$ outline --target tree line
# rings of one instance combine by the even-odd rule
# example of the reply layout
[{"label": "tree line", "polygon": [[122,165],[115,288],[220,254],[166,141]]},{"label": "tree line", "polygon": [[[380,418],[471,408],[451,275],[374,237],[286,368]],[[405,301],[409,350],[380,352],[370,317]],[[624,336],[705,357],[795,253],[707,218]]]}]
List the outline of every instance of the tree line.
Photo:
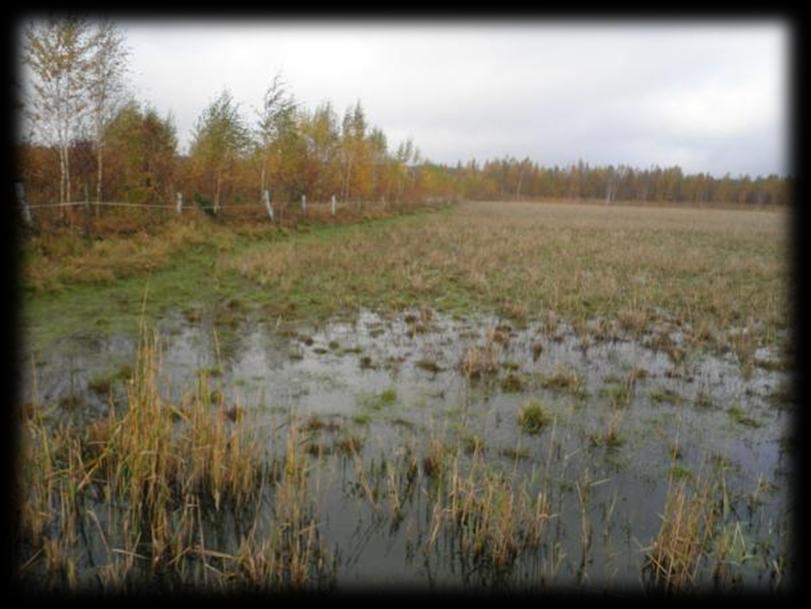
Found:
[{"label": "tree line", "polygon": [[60,202],[88,198],[100,201],[171,204],[178,191],[217,210],[230,204],[259,203],[267,190],[274,200],[293,201],[305,196],[312,201],[325,201],[335,195],[339,201],[411,202],[429,199],[509,199],[550,198],[688,202],[692,203],[729,202],[764,205],[788,203],[788,180],[774,175],[752,179],[747,176],[715,178],[707,174],[685,175],[679,167],[637,169],[624,166],[592,167],[581,161],[566,167],[543,167],[527,158],[520,160],[510,158],[443,165],[424,160],[411,138],[392,149],[383,130],[370,124],[359,100],[340,116],[328,100],[311,110],[300,104],[279,74],[270,79],[258,107],[248,116],[226,88],[202,109],[194,126],[188,154],[179,154],[177,130],[171,115],[161,116],[152,106],[131,94],[127,85],[129,51],[123,34],[109,21],[92,22],[78,17],[45,19],[31,24],[24,33],[24,60],[32,77],[31,93],[22,104],[29,130],[20,147],[20,174],[32,202]]},{"label": "tree line", "polygon": [[729,173],[718,179],[706,173],[686,175],[679,166],[639,169],[623,165],[591,166],[581,160],[568,166],[543,167],[527,158],[522,161],[510,157],[503,159],[486,161],[480,165],[474,159],[463,166],[460,162],[454,167],[441,167],[440,171],[448,175],[447,188],[452,188],[456,195],[469,199],[502,200],[529,198],[594,199],[607,202],[620,201],[681,202],[700,205],[706,203],[735,203],[743,205],[784,205],[790,202],[790,179],[773,174],[753,179],[747,175],[732,177]]}]

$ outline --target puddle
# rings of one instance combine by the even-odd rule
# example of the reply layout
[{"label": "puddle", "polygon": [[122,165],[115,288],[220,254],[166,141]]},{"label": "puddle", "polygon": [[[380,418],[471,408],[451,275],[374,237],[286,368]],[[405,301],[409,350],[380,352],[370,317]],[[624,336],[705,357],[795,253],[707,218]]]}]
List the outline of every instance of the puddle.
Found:
[{"label": "puddle", "polygon": [[[587,347],[574,330],[561,322],[551,336],[540,322],[519,329],[495,317],[459,318],[411,310],[389,318],[364,310],[355,319],[289,327],[266,320],[246,319],[224,333],[205,318],[190,323],[180,312],[171,313],[156,326],[163,342],[160,384],[169,399],[176,400],[204,374],[225,403],[257,411],[262,428],[279,429],[289,417],[318,417],[325,425],[312,437],[325,448],[320,466],[317,500],[320,538],[335,564],[334,580],[338,588],[384,584],[415,586],[505,585],[521,589],[539,586],[638,587],[647,547],[659,531],[671,471],[694,477],[711,461],[724,462],[727,489],[747,543],[762,553],[737,566],[743,585],[768,587],[770,561],[787,547],[790,458],[785,440],[791,425],[789,409],[776,407],[770,397],[790,376],[784,371],[756,367],[745,379],[734,356],[696,355],[675,363],[670,355],[627,339],[591,340]],[[488,569],[470,561],[446,532],[433,539],[429,476],[422,475],[402,505],[396,527],[358,491],[354,461],[335,449],[338,438],[356,437],[360,455],[370,471],[399,461],[411,451],[422,456],[438,440],[449,446],[470,446],[475,437],[483,456],[512,480],[529,480],[548,491],[552,514],[543,546],[519,553],[508,569]],[[121,337],[66,339],[44,353],[26,353],[22,367],[24,401],[47,404],[53,420],[89,421],[106,412],[111,402],[124,405],[124,369],[135,360],[136,341]],[[485,344],[498,331],[498,373],[474,382],[463,376],[461,364],[468,349]],[[539,401],[550,418],[541,434],[522,432],[517,414],[527,400]],[[551,380],[574,371],[578,381],[576,390]],[[770,483],[770,491],[753,495],[763,480]],[[623,388],[633,370],[637,381],[623,394]],[[711,583],[710,572],[700,574],[702,582]],[[584,521],[591,532],[584,546]],[[590,489],[584,505],[582,489]]]}]

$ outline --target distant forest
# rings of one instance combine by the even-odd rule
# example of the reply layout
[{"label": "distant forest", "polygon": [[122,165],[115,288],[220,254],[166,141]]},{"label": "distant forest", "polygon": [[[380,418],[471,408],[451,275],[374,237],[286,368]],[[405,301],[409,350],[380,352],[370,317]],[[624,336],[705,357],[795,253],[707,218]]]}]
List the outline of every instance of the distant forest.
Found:
[{"label": "distant forest", "polygon": [[216,208],[234,203],[260,202],[266,189],[275,201],[296,201],[304,194],[310,201],[361,201],[416,202],[432,198],[510,200],[547,198],[755,205],[784,205],[790,202],[790,179],[773,174],[768,177],[687,175],[678,167],[591,166],[582,160],[563,167],[544,167],[528,158],[509,158],[444,165],[425,160],[411,139],[392,148],[383,130],[370,124],[360,100],[340,116],[328,101],[310,110],[298,102],[279,74],[269,80],[258,110],[247,116],[226,89],[201,109],[195,125],[188,154],[179,154],[176,128],[171,115],[161,116],[149,103],[137,99],[127,88],[128,52],[123,34],[110,22],[92,22],[74,18],[33,23],[24,33],[24,61],[33,77],[30,93],[18,106],[25,117],[17,169],[31,204],[83,200],[173,204],[178,191],[189,199],[210,201]]}]

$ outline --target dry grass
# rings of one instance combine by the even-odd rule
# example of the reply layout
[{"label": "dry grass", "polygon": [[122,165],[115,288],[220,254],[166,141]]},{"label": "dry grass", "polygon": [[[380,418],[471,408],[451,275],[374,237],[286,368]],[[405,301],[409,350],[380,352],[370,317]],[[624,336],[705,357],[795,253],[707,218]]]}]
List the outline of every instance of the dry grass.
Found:
[{"label": "dry grass", "polygon": [[[23,274],[26,286],[38,292],[80,283],[109,282],[170,267],[177,254],[205,244],[207,252],[194,273],[214,273],[225,282],[235,273],[259,284],[268,314],[298,317],[329,314],[365,307],[393,310],[428,306],[457,311],[488,310],[519,322],[543,320],[549,337],[558,339],[562,320],[581,332],[583,343],[615,335],[621,329],[639,338],[660,323],[678,326],[687,340],[681,349],[731,349],[746,370],[752,368],[756,348],[777,343],[790,322],[787,212],[538,203],[470,202],[439,213],[426,213],[380,222],[316,229],[317,222],[333,223],[315,215],[295,231],[268,225],[220,224],[203,219],[165,222],[151,234],[142,231],[88,243],[78,235],[34,236],[25,244]],[[469,372],[486,369],[494,354],[470,352]],[[336,224],[380,216],[383,212],[356,210],[336,220]],[[676,350],[674,355],[680,362],[686,354]],[[533,347],[533,357],[538,358],[542,349]]]},{"label": "dry grass", "polygon": [[694,340],[719,345],[720,337],[710,329],[749,328],[734,344],[743,356],[754,346],[774,339],[775,330],[788,326],[788,246],[785,213],[773,212],[478,202],[466,203],[432,221],[394,223],[371,230],[345,231],[338,240],[310,239],[273,244],[231,257],[228,267],[262,284],[286,292],[329,294],[335,306],[358,305],[374,306],[431,303],[484,307],[520,318],[542,319],[550,313],[565,319],[614,318],[630,332],[640,334],[656,322],[678,320]]},{"label": "dry grass", "polygon": [[215,222],[193,208],[185,210],[182,219],[175,216],[174,207],[154,214],[146,210],[105,210],[101,217],[94,216],[91,220],[91,239],[84,238],[84,220],[72,228],[56,227],[47,222],[25,242],[23,253],[24,265],[23,270],[26,286],[35,291],[59,291],[67,285],[86,283],[107,283],[123,278],[147,273],[166,266],[173,255],[190,246],[211,243],[221,251],[232,249],[239,239],[246,241],[287,237],[292,229],[307,233],[312,226],[364,223],[389,217],[409,209],[420,209],[419,205],[381,207],[377,205],[362,208],[342,205],[333,218],[329,212],[329,204],[311,204],[305,217],[296,206],[285,209],[274,224],[268,221],[264,208],[257,205],[256,209],[223,209],[224,216]]},{"label": "dry grass", "polygon": [[545,388],[566,391],[576,395],[582,395],[584,392],[584,383],[578,374],[576,369],[572,367],[559,366],[552,374],[545,377],[541,380],[541,385]]},{"label": "dry grass", "polygon": [[318,532],[318,523],[310,493],[309,479],[311,475],[310,467],[302,447],[304,443],[299,437],[298,425],[290,425],[286,439],[281,478],[276,485],[271,530],[266,540],[257,544],[253,533],[240,547],[238,552],[239,564],[249,585],[264,588],[289,588],[300,589],[316,580],[327,568],[325,552],[320,543]]},{"label": "dry grass", "polygon": [[234,247],[237,238],[235,231],[203,220],[172,221],[162,225],[152,234],[144,230],[122,236],[109,234],[105,239],[87,241],[80,235],[70,232],[62,234],[46,233],[33,237],[25,243],[22,272],[27,286],[36,291],[58,291],[67,285],[82,283],[108,283],[115,280],[147,273],[166,266],[173,255],[190,246],[206,243],[213,243],[224,250]]},{"label": "dry grass", "polygon": [[[177,403],[168,402],[159,391],[160,351],[157,336],[144,332],[132,377],[127,384],[127,409],[119,414],[114,410],[82,429],[71,427],[50,429],[40,409],[33,409],[25,421],[20,487],[23,491],[21,507],[21,534],[29,553],[19,572],[43,573],[48,586],[73,589],[89,584],[78,580],[78,566],[87,550],[85,538],[88,531],[105,550],[106,562],[98,567],[98,585],[116,590],[137,583],[144,576],[171,573],[176,579],[196,581],[187,569],[196,565],[203,570],[196,575],[204,585],[231,585],[267,587],[302,587],[329,570],[321,546],[309,491],[309,471],[297,425],[291,425],[278,468],[271,468],[252,431],[254,424],[247,412],[235,417],[221,404],[211,403],[205,377]],[[255,525],[234,553],[206,546],[205,522],[232,514],[234,518],[248,517],[254,508]],[[262,507],[264,485],[271,481],[273,519],[270,529],[260,534],[257,525]]]},{"label": "dry grass", "polygon": [[[40,264],[30,277],[40,287],[111,273],[116,277],[166,263],[171,254],[192,243],[219,239],[225,272],[237,272],[265,286],[282,301],[319,302],[326,309],[361,305],[399,308],[414,305],[490,308],[516,321],[539,319],[553,340],[567,319],[579,332],[611,337],[620,325],[638,334],[665,320],[681,323],[690,346],[730,345],[746,366],[758,345],[770,342],[786,323],[787,277],[783,216],[777,212],[624,208],[582,205],[470,203],[426,220],[422,218],[264,242],[246,251],[234,248],[234,235],[196,235],[181,227],[167,232],[167,241],[141,236],[89,246],[66,242],[40,246],[42,261],[63,257],[64,265],[52,271]],[[104,586],[117,587],[135,580],[135,573],[188,575],[184,569],[197,569],[206,583],[268,587],[306,587],[330,570],[321,543],[312,489],[321,460],[305,454],[309,437],[326,429],[324,422],[311,419],[290,425],[273,476],[252,432],[249,412],[216,403],[204,374],[196,387],[174,402],[164,398],[159,388],[160,350],[154,337],[145,337],[127,388],[127,407],[83,429],[50,429],[41,409],[32,409],[24,422],[22,532],[30,549],[23,570],[40,565],[64,587],[80,586],[80,531],[92,531],[106,550],[107,562],[97,570]],[[509,567],[523,550],[539,548],[550,513],[548,496],[522,479],[483,462],[483,444],[474,440],[454,453],[444,438],[430,438],[422,455],[410,453],[371,472],[361,457],[362,440],[346,433],[332,445],[339,459],[352,458],[357,483],[373,507],[398,521],[412,495],[429,496],[429,546],[444,534],[467,556],[498,568]],[[648,567],[656,584],[674,590],[692,587],[717,522],[712,484],[696,478],[671,480],[659,533],[649,551]],[[459,366],[466,379],[497,377],[510,335],[500,326],[465,351]],[[202,523],[227,512],[254,509],[254,526],[231,548],[208,547]],[[620,428],[641,374],[634,369],[609,396],[612,408],[595,440],[609,446],[621,443]],[[563,368],[547,380],[551,386],[577,392],[582,380]],[[720,541],[720,555],[731,555],[742,544],[734,531]],[[396,392],[383,392],[368,404],[373,411],[396,401]],[[271,520],[261,524],[258,515],[270,500]],[[543,356],[542,342],[531,344],[533,359]],[[652,399],[678,400],[678,395],[659,392]],[[432,321],[423,307],[414,324]],[[588,499],[577,485],[583,514]],[[590,528],[583,524],[583,539],[590,539]],[[543,429],[541,415],[530,428]],[[591,330],[586,320],[601,319]]]},{"label": "dry grass", "polygon": [[500,360],[503,349],[503,340],[498,332],[491,329],[488,333],[485,341],[483,345],[476,345],[468,347],[465,351],[461,363],[461,370],[464,376],[469,380],[475,380],[494,375],[498,373],[500,366]]},{"label": "dry grass", "polygon": [[687,590],[695,586],[702,559],[707,559],[711,539],[714,535],[719,513],[716,482],[706,477],[700,476],[694,481],[670,478],[660,531],[648,552],[646,568],[653,586],[672,592]]},{"label": "dry grass", "polygon": [[447,490],[445,495],[437,497],[433,511],[431,540],[435,540],[442,530],[455,540],[465,559],[476,563],[480,561],[492,568],[502,570],[512,565],[522,550],[538,548],[543,541],[545,528],[551,516],[549,500],[546,494],[541,491],[534,493],[529,490],[526,480],[515,480],[511,475],[496,470],[486,463],[482,454],[476,451],[470,464],[463,467],[456,458],[447,474]]}]

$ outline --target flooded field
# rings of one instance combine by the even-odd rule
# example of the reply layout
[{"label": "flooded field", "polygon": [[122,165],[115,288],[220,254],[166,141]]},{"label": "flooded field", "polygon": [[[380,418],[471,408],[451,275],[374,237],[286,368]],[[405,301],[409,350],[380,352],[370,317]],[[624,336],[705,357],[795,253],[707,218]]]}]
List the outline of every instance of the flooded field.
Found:
[{"label": "flooded field", "polygon": [[803,582],[797,550],[803,508],[796,500],[801,409],[797,337],[790,319],[799,306],[792,267],[797,177],[785,144],[787,29],[778,19],[759,24],[609,23],[521,19],[519,23],[359,23],[251,18],[183,23],[50,11],[21,18],[16,25],[12,114],[19,126],[13,141],[12,264],[18,265],[13,336],[11,579],[23,596],[71,596],[264,594],[269,600],[372,595],[550,596],[560,592],[600,598],[763,594],[776,599]]},{"label": "flooded field", "polygon": [[24,349],[20,356],[20,525],[15,545],[19,577],[33,589],[356,590],[378,589],[455,590],[480,586],[500,590],[782,590],[793,581],[791,480],[795,438],[787,224],[785,212],[548,203],[471,202],[344,225],[230,226],[207,220],[169,224],[153,233],[86,243],[77,235],[33,237],[25,258]]},{"label": "flooded field", "polygon": [[[687,326],[662,322],[643,334],[627,333],[618,322],[596,318],[575,327],[551,316],[525,323],[490,315],[448,315],[426,306],[388,313],[363,309],[356,315],[293,323],[250,313],[240,315],[226,331],[207,311],[171,310],[155,324],[158,343],[144,343],[125,335],[76,335],[59,340],[45,351],[27,351],[22,366],[26,421],[35,446],[46,428],[63,430],[49,447],[73,473],[60,483],[52,471],[36,497],[62,514],[43,523],[29,514],[28,529],[72,542],[34,550],[22,571],[25,579],[92,589],[143,582],[181,590],[185,586],[298,586],[345,590],[383,585],[421,589],[454,589],[476,585],[518,590],[563,589],[633,590],[648,586],[769,590],[790,580],[791,379],[778,354],[761,347],[747,368],[730,349],[682,350]],[[168,485],[162,511],[132,518],[133,496],[152,506],[153,494],[117,494],[135,465],[124,456],[114,461],[116,431],[126,430],[126,412],[138,399],[174,412],[164,446],[168,457],[196,421],[198,409],[215,417],[215,439],[192,444],[202,450],[224,438],[222,453],[206,453],[210,463],[223,462],[223,483],[203,464],[201,492]],[[257,475],[229,486],[249,453]],[[238,434],[245,439],[244,453],[234,454]]]}]

